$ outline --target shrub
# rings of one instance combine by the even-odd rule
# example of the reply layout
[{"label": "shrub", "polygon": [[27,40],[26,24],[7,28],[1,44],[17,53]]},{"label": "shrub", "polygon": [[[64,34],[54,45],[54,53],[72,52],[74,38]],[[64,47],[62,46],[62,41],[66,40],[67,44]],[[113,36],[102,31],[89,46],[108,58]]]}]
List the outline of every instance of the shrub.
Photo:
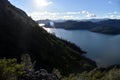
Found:
[{"label": "shrub", "polygon": [[11,59],[7,59],[3,58],[5,59],[0,59],[0,80],[16,80],[18,76],[21,76],[24,72],[24,65],[22,64],[18,64],[16,59],[15,58]]},{"label": "shrub", "polygon": [[113,68],[113,69],[109,71],[106,75],[103,80],[120,80],[120,69],[117,69]]}]

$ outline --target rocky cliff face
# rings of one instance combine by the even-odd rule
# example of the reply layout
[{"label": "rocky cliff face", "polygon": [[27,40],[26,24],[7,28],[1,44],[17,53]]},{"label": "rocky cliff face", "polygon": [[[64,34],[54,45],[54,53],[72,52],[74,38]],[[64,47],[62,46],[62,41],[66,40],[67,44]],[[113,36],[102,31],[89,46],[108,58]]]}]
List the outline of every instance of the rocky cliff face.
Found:
[{"label": "rocky cliff face", "polygon": [[57,38],[55,36],[48,33],[43,29],[38,26],[38,24],[29,17],[27,15],[25,12],[17,8],[9,3],[9,1],[5,0],[0,0],[0,56],[1,58],[6,57],[8,58],[15,57],[19,59],[22,53],[27,53],[31,55],[33,60],[36,60],[36,68],[40,66],[50,71],[54,68],[56,68],[60,70],[63,74],[67,74],[73,72],[80,72],[86,70],[90,70],[96,67],[96,63],[93,61],[83,56],[82,57],[83,52],[81,49],[73,44]]}]

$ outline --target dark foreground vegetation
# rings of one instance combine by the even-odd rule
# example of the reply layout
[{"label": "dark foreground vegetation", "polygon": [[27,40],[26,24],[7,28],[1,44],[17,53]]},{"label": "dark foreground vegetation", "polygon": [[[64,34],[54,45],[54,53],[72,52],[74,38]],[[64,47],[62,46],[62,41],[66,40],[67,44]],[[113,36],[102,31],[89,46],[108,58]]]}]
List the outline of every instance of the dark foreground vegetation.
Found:
[{"label": "dark foreground vegetation", "polygon": [[7,59],[3,58],[5,59],[0,59],[0,80],[44,80],[42,79],[47,80],[59,80],[59,78],[53,73],[48,73],[45,69],[35,70],[34,69],[35,63],[32,63],[31,60],[30,56],[28,54],[23,54],[25,55],[22,55],[20,64],[19,62],[18,64],[17,59],[13,58],[14,59]]},{"label": "dark foreground vegetation", "polygon": [[86,71],[82,73],[78,74],[71,74],[67,77],[63,77],[62,80],[120,80],[120,66],[118,65],[119,66],[115,65],[114,66],[110,67],[112,66],[105,68],[96,68],[93,70],[89,72],[86,72]]},{"label": "dark foreground vegetation", "polygon": [[29,54],[23,54],[21,57],[21,62],[19,62],[18,64],[17,59],[13,58],[14,59],[5,59],[7,58],[0,59],[0,80],[119,80],[120,78],[120,65],[116,65],[110,66],[106,68],[96,68],[88,72],[89,71],[85,71],[81,73],[72,73],[67,76],[63,75],[61,75],[61,72],[57,69],[52,69],[54,70],[50,73],[46,71],[48,70],[42,69],[35,70],[34,65],[35,67],[35,62],[36,61],[32,62],[30,57]]}]

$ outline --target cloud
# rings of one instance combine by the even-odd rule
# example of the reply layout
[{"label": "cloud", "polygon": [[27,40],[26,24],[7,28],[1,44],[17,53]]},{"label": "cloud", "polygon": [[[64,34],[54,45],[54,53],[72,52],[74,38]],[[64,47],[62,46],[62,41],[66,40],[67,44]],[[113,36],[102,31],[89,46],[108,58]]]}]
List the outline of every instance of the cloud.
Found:
[{"label": "cloud", "polygon": [[103,17],[103,18],[107,18],[114,19],[120,19],[120,15],[106,15],[104,16]]},{"label": "cloud", "polygon": [[75,17],[71,15],[69,16],[63,16],[63,19],[73,19]]},{"label": "cloud", "polygon": [[120,19],[120,12],[115,11],[107,13],[105,17],[113,19]]},{"label": "cloud", "polygon": [[96,17],[96,15],[85,10],[83,11],[79,11],[73,12],[67,11],[69,12],[53,12],[45,11],[41,12],[39,11],[30,13],[29,16],[31,16],[34,20],[45,19],[55,19],[53,20],[58,19],[80,19],[84,17],[88,17],[88,18],[92,17]]},{"label": "cloud", "polygon": [[89,14],[89,12],[85,10],[84,11],[83,9],[82,14]]},{"label": "cloud", "polygon": [[108,18],[115,19],[120,19],[120,16],[118,15],[111,15],[107,17],[110,17]]},{"label": "cloud", "polygon": [[77,15],[82,13],[79,11],[77,12],[66,12],[66,14],[71,15]]},{"label": "cloud", "polygon": [[34,20],[45,19],[54,19],[59,18],[59,16],[57,16],[61,14],[58,12],[51,12],[45,11],[43,12],[34,12],[29,14]]},{"label": "cloud", "polygon": [[107,13],[103,15],[99,15],[97,16],[93,13],[87,12],[89,11],[84,10],[84,11],[70,12],[71,11],[67,12],[51,12],[47,11],[39,12],[41,11],[35,12],[33,12],[28,15],[30,16],[35,20],[46,19],[50,19],[55,20],[60,19],[69,20],[67,19],[76,20],[85,18],[89,18],[87,19],[92,18],[107,18],[116,19],[120,19],[120,12],[115,11],[110,13]]},{"label": "cloud", "polygon": [[29,16],[31,16],[34,20],[47,19],[54,19],[52,20],[61,19],[66,19],[64,20],[73,19],[81,19],[79,17],[74,14],[80,14],[80,12],[51,12],[45,11],[43,12],[34,12],[29,14]]},{"label": "cloud", "polygon": [[87,17],[96,17],[96,15],[94,14],[87,14]]},{"label": "cloud", "polygon": [[44,0],[34,0],[36,5],[39,7],[43,7],[53,4],[53,2],[52,1]]},{"label": "cloud", "polygon": [[115,12],[106,13],[109,14],[120,14],[120,12],[114,11]]},{"label": "cloud", "polygon": [[118,12],[116,11],[112,12],[115,14],[118,14]]},{"label": "cloud", "polygon": [[84,11],[83,9],[82,14],[86,15],[86,17],[98,17],[96,15],[85,10]]},{"label": "cloud", "polygon": [[66,20],[74,20],[81,19],[79,17],[71,15],[66,15],[68,16],[63,16],[63,19]]}]

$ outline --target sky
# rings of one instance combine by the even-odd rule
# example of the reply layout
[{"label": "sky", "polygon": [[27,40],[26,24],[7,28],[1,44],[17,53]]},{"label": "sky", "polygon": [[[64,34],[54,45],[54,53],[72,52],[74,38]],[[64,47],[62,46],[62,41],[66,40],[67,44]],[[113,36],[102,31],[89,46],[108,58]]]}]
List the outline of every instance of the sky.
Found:
[{"label": "sky", "polygon": [[72,20],[89,19],[98,19],[107,18],[116,19],[120,19],[120,0],[9,0],[12,4],[19,8],[23,10],[30,16],[35,20],[46,19],[59,20],[63,19],[62,20],[74,19]]}]

